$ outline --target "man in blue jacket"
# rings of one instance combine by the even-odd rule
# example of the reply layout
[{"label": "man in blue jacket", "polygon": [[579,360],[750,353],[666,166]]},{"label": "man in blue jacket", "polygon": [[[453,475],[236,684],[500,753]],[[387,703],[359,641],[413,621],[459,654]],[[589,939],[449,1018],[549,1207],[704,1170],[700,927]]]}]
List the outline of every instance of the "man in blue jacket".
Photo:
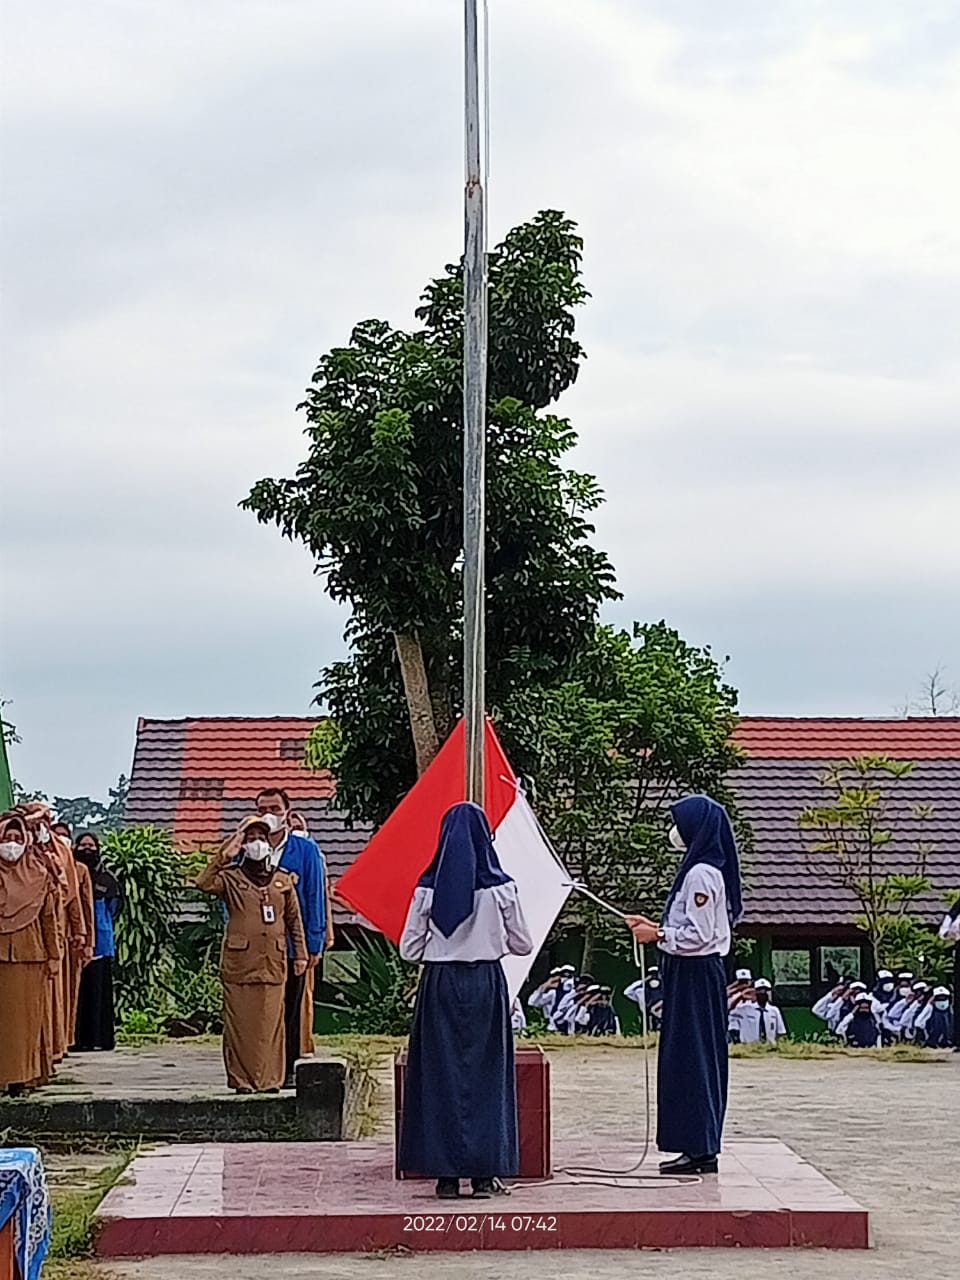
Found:
[{"label": "man in blue jacket", "polygon": [[[308,837],[291,832],[289,828],[290,798],[282,788],[267,787],[257,795],[257,811],[264,819],[271,831],[269,839],[273,852],[273,865],[297,876],[296,890],[301,910],[306,938],[310,969],[315,968],[324,951],[326,930],[325,872],[321,853],[316,843]],[[292,953],[289,953],[285,999],[286,1087],[293,1087],[295,1064],[300,1055],[301,1011],[305,985],[305,975],[295,975]]]}]

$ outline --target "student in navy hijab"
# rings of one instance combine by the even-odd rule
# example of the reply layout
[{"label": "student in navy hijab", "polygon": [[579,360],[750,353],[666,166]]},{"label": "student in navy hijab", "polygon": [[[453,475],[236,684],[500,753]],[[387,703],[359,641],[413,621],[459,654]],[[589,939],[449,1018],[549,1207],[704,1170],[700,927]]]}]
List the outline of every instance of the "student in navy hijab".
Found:
[{"label": "student in navy hijab", "polygon": [[461,1179],[471,1179],[474,1198],[486,1199],[500,1189],[500,1178],[517,1175],[519,1165],[514,1050],[508,994],[501,960],[506,954],[528,955],[534,947],[518,899],[516,884],[500,867],[487,817],[479,806],[464,802],[453,807],[443,818],[436,854],[415,890],[399,949],[404,959],[424,964],[411,1030],[403,1098],[398,1164],[401,1171],[436,1178],[438,1198],[458,1198]]},{"label": "student in navy hijab", "polygon": [[876,1046],[880,1037],[879,1027],[873,1009],[872,998],[866,993],[857,999],[853,1011],[838,1028],[838,1034],[844,1037],[848,1045],[852,1047],[872,1048]]},{"label": "student in navy hijab", "polygon": [[664,1175],[717,1173],[727,1099],[728,1079],[727,1021],[728,1015],[724,957],[730,952],[732,929],[742,916],[742,893],[737,845],[725,808],[704,795],[684,797],[671,807],[674,825],[669,834],[670,842],[683,856],[659,924],[643,916],[627,916],[627,923],[639,944],[656,941],[663,954],[663,1015],[659,1047],[657,1144],[662,1151],[682,1154],[660,1164]]}]

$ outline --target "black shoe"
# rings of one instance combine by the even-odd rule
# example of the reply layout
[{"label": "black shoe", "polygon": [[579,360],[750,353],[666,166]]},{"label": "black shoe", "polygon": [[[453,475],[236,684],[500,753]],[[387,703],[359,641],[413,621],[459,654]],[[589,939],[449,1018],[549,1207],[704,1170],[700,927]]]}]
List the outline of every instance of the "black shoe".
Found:
[{"label": "black shoe", "polygon": [[460,1195],[460,1191],[459,1180],[455,1178],[440,1178],[437,1183],[436,1188],[436,1198],[443,1200],[459,1199]]},{"label": "black shoe", "polygon": [[296,1090],[296,1080],[294,1075],[288,1075],[282,1087],[286,1090]]},{"label": "black shoe", "polygon": [[706,1174],[716,1174],[718,1170],[718,1158],[714,1156],[690,1157],[684,1155],[675,1160],[661,1164],[659,1171],[662,1176],[684,1176]]},{"label": "black shoe", "polygon": [[494,1179],[471,1179],[473,1199],[491,1199],[495,1193]]}]

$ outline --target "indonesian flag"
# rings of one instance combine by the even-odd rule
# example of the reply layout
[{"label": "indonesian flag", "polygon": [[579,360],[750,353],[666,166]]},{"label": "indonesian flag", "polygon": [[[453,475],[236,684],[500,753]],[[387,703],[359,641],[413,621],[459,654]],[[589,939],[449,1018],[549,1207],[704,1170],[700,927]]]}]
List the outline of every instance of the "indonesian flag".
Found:
[{"label": "indonesian flag", "polygon": [[[465,729],[461,721],[431,764],[336,885],[336,894],[391,940],[398,944],[417,882],[430,863],[436,850],[442,818],[449,808],[465,799]],[[511,999],[517,995],[570,892],[570,878],[545,839],[491,724],[487,721],[485,733],[485,810],[494,834],[496,852],[502,868],[516,881],[519,899],[535,946],[529,957],[508,956],[502,960]]]}]

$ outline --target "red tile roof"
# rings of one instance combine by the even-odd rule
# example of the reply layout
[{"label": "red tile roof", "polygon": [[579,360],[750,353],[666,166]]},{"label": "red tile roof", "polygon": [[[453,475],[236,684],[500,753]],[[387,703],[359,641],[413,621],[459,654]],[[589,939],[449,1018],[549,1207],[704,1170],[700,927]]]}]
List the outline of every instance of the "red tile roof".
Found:
[{"label": "red tile roof", "polygon": [[744,717],[739,721],[734,740],[751,755],[768,759],[824,759],[837,760],[855,755],[880,754],[909,760],[930,759],[960,759],[960,717],[879,719],[827,718],[823,719]]},{"label": "red tile roof", "polygon": [[[754,833],[754,849],[747,866],[746,923],[755,927],[848,927],[858,909],[848,893],[813,877],[797,825],[797,814],[823,797],[818,781],[826,763],[858,754],[882,754],[918,762],[916,771],[899,786],[900,804],[897,826],[903,837],[887,849],[891,870],[906,869],[907,847],[915,839],[933,843],[929,869],[935,888],[920,905],[932,924],[941,908],[943,893],[960,888],[960,717],[862,720],[743,717],[734,736],[748,757],[730,781]],[[180,848],[219,842],[253,808],[257,792],[267,784],[286,788],[325,852],[332,875],[338,878],[365,844],[371,829],[361,824],[351,829],[335,803],[335,783],[329,772],[311,773],[296,756],[318,720],[314,717],[287,718],[211,718],[139,721],[126,818],[129,823],[151,823],[171,829]],[[931,805],[934,816],[920,827],[910,813],[915,804]]]}]

